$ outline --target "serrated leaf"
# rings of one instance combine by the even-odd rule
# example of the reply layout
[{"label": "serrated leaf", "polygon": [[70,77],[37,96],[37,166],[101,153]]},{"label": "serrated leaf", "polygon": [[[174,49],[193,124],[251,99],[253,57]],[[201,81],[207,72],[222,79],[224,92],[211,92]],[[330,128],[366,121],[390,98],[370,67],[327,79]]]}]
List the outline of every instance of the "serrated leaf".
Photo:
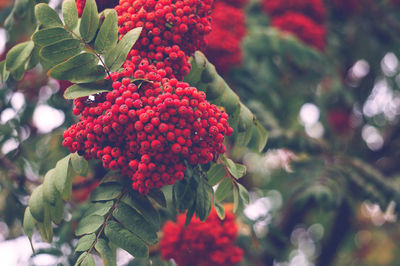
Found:
[{"label": "serrated leaf", "polygon": [[18,44],[12,48],[10,50],[7,54],[6,59],[6,70],[12,73],[18,70],[25,65],[28,60],[30,55],[33,50],[35,44],[31,41],[27,41],[22,43]]},{"label": "serrated leaf", "polygon": [[75,235],[79,236],[81,235],[93,233],[97,231],[100,228],[104,221],[104,217],[103,216],[95,215],[91,215],[86,217],[85,217],[79,222],[78,226],[75,231]]},{"label": "serrated leaf", "polygon": [[56,79],[61,80],[68,80],[73,83],[86,83],[93,82],[98,80],[102,80],[106,75],[104,68],[98,64],[99,60],[94,54],[88,53],[81,53],[71,58],[66,61],[55,66],[49,70],[48,75]]},{"label": "serrated leaf", "polygon": [[212,208],[212,202],[213,190],[211,186],[206,182],[203,177],[200,177],[200,181],[196,192],[196,215],[200,220],[204,222],[207,218]]},{"label": "serrated leaf", "polygon": [[207,173],[207,175],[208,183],[212,186],[214,186],[219,183],[221,179],[225,177],[226,173],[225,168],[220,164],[213,164]]},{"label": "serrated leaf", "polygon": [[44,178],[43,184],[44,198],[46,201],[53,205],[55,205],[57,197],[60,197],[60,194],[57,189],[55,185],[54,175],[55,171],[55,169],[50,169],[46,174]]},{"label": "serrated leaf", "polygon": [[161,206],[165,208],[167,207],[167,203],[165,197],[165,196],[162,190],[158,189],[151,189],[149,192],[148,196],[150,197]]},{"label": "serrated leaf", "polygon": [[64,93],[64,98],[67,99],[73,99],[93,95],[98,93],[107,92],[111,90],[107,87],[107,83],[103,83],[99,84],[95,83],[86,83],[82,84],[75,84],[67,88]]},{"label": "serrated leaf", "polygon": [[91,247],[94,242],[96,238],[96,234],[92,233],[93,234],[85,235],[79,239],[77,245],[75,249],[75,252],[86,251]]},{"label": "serrated leaf", "polygon": [[35,225],[35,220],[30,211],[29,207],[28,206],[25,210],[23,221],[23,228],[26,235],[28,236],[31,247],[33,252],[34,252],[34,249],[32,243],[32,237]]},{"label": "serrated leaf", "polygon": [[100,254],[103,260],[104,265],[107,266],[117,266],[116,261],[115,253],[111,250],[110,246],[109,246],[107,241],[101,238],[99,238],[95,246],[96,251]]},{"label": "serrated leaf", "polygon": [[92,255],[91,254],[87,254],[87,256],[85,257],[80,265],[83,266],[95,266],[95,263]]},{"label": "serrated leaf", "polygon": [[63,24],[56,11],[52,9],[49,5],[42,3],[41,3],[35,6],[35,16],[39,21],[42,24],[46,26],[62,26]]},{"label": "serrated leaf", "polygon": [[123,36],[123,37],[118,43],[115,48],[110,51],[106,56],[105,58],[105,62],[106,66],[111,70],[109,71],[117,71],[122,65],[124,63],[129,52],[139,37],[142,29],[141,27],[130,30],[126,35]]},{"label": "serrated leaf", "polygon": [[101,54],[103,54],[108,51],[115,46],[118,40],[118,21],[117,12],[114,10],[106,10],[105,13],[105,18],[103,23],[101,26],[96,38],[94,45],[95,50]]},{"label": "serrated leaf", "polygon": [[237,183],[238,187],[239,195],[241,199],[242,199],[245,204],[249,204],[250,198],[249,200],[249,195],[247,190],[244,186],[239,183]]},{"label": "serrated leaf", "polygon": [[214,205],[218,216],[222,221],[225,217],[225,209],[222,204],[218,203],[219,202],[214,202]]},{"label": "serrated leaf", "polygon": [[72,38],[72,34],[67,31],[62,27],[53,27],[51,28],[46,28],[36,32],[32,37],[32,39],[36,45],[43,46],[49,45],[57,42],[61,40],[66,39]]},{"label": "serrated leaf", "polygon": [[88,162],[83,158],[85,157],[80,156],[76,153],[75,153],[71,155],[71,164],[73,168],[78,174],[82,176],[86,176],[88,172]]},{"label": "serrated leaf", "polygon": [[65,25],[71,29],[72,31],[78,24],[78,14],[76,5],[75,0],[65,0],[62,5],[62,13]]},{"label": "serrated leaf", "polygon": [[218,186],[216,191],[215,192],[215,200],[218,202],[222,202],[229,194],[232,189],[233,185],[231,180],[228,178],[224,178],[220,184]]},{"label": "serrated leaf", "polygon": [[130,254],[136,258],[144,258],[148,257],[148,247],[140,239],[135,236],[128,230],[124,228],[119,224],[115,221],[109,220],[105,228],[105,234],[111,242],[130,253]]},{"label": "serrated leaf", "polygon": [[97,31],[99,24],[99,16],[97,10],[97,5],[95,1],[96,0],[87,0],[82,14],[80,26],[79,30],[81,35],[84,40],[88,43],[93,40]]},{"label": "serrated leaf", "polygon": [[56,165],[54,174],[55,180],[55,185],[64,200],[69,200],[70,196],[72,192],[72,177],[71,177],[69,168],[70,166],[70,155],[69,155],[58,161]]},{"label": "serrated leaf", "polygon": [[158,230],[160,226],[160,217],[158,212],[151,203],[147,197],[134,192],[126,195],[122,198],[122,201],[142,214],[145,219],[154,226],[154,228]]},{"label": "serrated leaf", "polygon": [[29,200],[28,204],[32,215],[37,221],[42,222],[44,221],[45,210],[44,212],[45,206],[43,194],[43,185],[40,185],[34,189]]},{"label": "serrated leaf", "polygon": [[157,236],[156,231],[152,225],[139,213],[128,205],[120,201],[113,213],[113,215],[118,221],[121,224],[127,229],[133,233],[145,242],[149,244],[153,244],[157,243]]},{"label": "serrated leaf", "polygon": [[121,185],[114,183],[103,183],[98,186],[98,187],[94,189],[90,196],[90,200],[94,202],[97,201],[108,201],[116,198],[122,194],[123,188]]},{"label": "serrated leaf", "polygon": [[40,53],[41,58],[54,64],[57,64],[62,62],[80,53],[83,47],[82,46],[80,41],[76,39],[72,38],[68,39],[64,39],[52,44],[46,46],[41,49],[39,55]]}]

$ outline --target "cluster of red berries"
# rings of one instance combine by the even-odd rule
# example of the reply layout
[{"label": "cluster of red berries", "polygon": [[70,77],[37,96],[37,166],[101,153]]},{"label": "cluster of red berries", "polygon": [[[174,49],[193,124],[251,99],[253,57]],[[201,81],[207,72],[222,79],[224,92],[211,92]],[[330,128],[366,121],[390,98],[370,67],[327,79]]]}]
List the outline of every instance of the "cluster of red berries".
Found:
[{"label": "cluster of red berries", "polygon": [[[118,0],[96,0],[97,8],[98,6],[98,11],[100,12],[107,8],[111,8],[115,7],[118,3]],[[75,0],[78,12],[78,16],[81,17],[86,3],[86,0]]]},{"label": "cluster of red berries", "polygon": [[243,9],[244,1],[218,0],[214,2],[212,17],[212,24],[213,30],[206,38],[206,45],[204,52],[220,73],[227,73],[234,66],[240,65],[242,61],[242,57],[241,42],[246,33],[246,18]]},{"label": "cluster of red berries", "polygon": [[326,19],[326,10],[322,0],[264,0],[264,11],[271,16],[271,25],[285,31],[292,33],[305,43],[318,49],[323,50],[325,46],[325,28],[323,24]]},{"label": "cluster of red berries", "polygon": [[214,208],[205,222],[202,222],[198,219],[192,220],[188,227],[184,227],[186,215],[181,213],[177,218],[177,222],[167,221],[163,227],[163,235],[160,241],[160,249],[163,258],[167,260],[172,259],[176,262],[178,266],[192,265],[211,266],[224,265],[229,266],[237,264],[242,260],[243,250],[234,245],[238,231],[235,221],[235,216],[227,210],[225,220],[220,220]]},{"label": "cluster of red berries", "polygon": [[154,1],[148,0],[123,0],[115,8],[118,14],[118,19],[120,38],[133,27],[144,27],[140,37],[130,52],[122,70],[111,74],[112,84],[112,91],[89,97],[75,99],[73,113],[81,116],[80,121],[64,132],[63,146],[68,147],[71,152],[77,152],[87,159],[101,159],[104,167],[113,170],[120,170],[122,175],[132,178],[132,188],[145,195],[154,187],[158,188],[183,178],[187,164],[204,164],[214,159],[220,154],[225,152],[224,136],[233,134],[233,129],[229,127],[227,114],[208,102],[205,94],[181,80],[189,72],[188,55],[197,49],[200,44],[204,42],[204,34],[210,30],[208,15],[212,2],[196,0],[177,1],[173,3],[169,0]]}]

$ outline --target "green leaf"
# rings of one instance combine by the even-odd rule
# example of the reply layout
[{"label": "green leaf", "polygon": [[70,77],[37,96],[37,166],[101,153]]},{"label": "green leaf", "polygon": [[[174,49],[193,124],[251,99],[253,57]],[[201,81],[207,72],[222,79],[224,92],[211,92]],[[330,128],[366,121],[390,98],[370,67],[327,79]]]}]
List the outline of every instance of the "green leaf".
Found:
[{"label": "green leaf", "polygon": [[25,65],[28,60],[30,55],[33,50],[35,44],[31,41],[27,41],[22,43],[18,44],[12,48],[10,50],[7,54],[6,59],[6,70],[10,71],[11,73],[18,70]]},{"label": "green leaf", "polygon": [[203,177],[200,177],[200,181],[197,189],[196,196],[196,215],[200,220],[204,222],[207,218],[212,208],[212,204],[213,190],[212,188],[206,181]]},{"label": "green leaf", "polygon": [[106,201],[114,199],[115,199],[122,194],[123,188],[121,185],[114,183],[103,183],[98,186],[98,187],[94,189],[90,196],[90,200],[94,202],[97,201]]},{"label": "green leaf", "polygon": [[108,51],[115,46],[118,40],[118,21],[117,12],[114,10],[105,10],[105,18],[103,23],[101,26],[96,38],[94,45],[95,50],[101,54],[103,54]]},{"label": "green leaf", "polygon": [[165,208],[167,207],[167,203],[165,197],[165,196],[162,190],[158,189],[151,189],[149,192],[148,196],[150,197],[161,206]]},{"label": "green leaf", "polygon": [[104,265],[107,266],[117,266],[116,262],[116,258],[115,254],[111,249],[107,241],[102,238],[99,238],[95,246],[96,251],[100,254],[103,260]]},{"label": "green leaf", "polygon": [[61,197],[61,196],[57,189],[55,185],[55,179],[54,175],[55,173],[55,169],[50,169],[46,174],[44,178],[43,185],[44,195],[44,199],[48,202],[53,205],[55,205],[57,197]]},{"label": "green leaf", "polygon": [[239,191],[239,195],[241,199],[242,199],[245,204],[249,204],[249,195],[247,190],[244,186],[239,183],[237,183]]},{"label": "green leaf", "polygon": [[191,204],[187,211],[186,216],[185,222],[184,226],[187,227],[190,223],[194,215],[196,206],[195,202],[192,203],[194,204]]},{"label": "green leaf", "polygon": [[220,184],[219,184],[215,193],[215,200],[218,202],[222,202],[228,195],[232,189],[233,183],[232,185],[232,181],[228,178],[224,178]]},{"label": "green leaf", "polygon": [[215,201],[214,204],[217,214],[222,221],[225,217],[225,209],[222,204],[219,203]]},{"label": "green leaf", "polygon": [[53,228],[51,222],[50,216],[49,209],[47,205],[45,205],[44,208],[44,218],[42,223],[37,223],[37,226],[41,235],[42,239],[49,243],[53,242],[52,241],[53,235]]},{"label": "green leaf", "polygon": [[53,222],[57,224],[60,224],[63,218],[64,212],[64,204],[62,199],[59,195],[59,197],[57,197],[55,205],[49,205],[50,217]]},{"label": "green leaf", "polygon": [[238,179],[242,177],[246,174],[246,166],[241,164],[235,163],[237,176],[233,176]]},{"label": "green leaf", "polygon": [[225,177],[226,173],[224,166],[220,164],[213,164],[207,173],[208,183],[212,186],[214,186],[219,183],[221,179]]},{"label": "green leaf", "polygon": [[78,14],[76,5],[75,0],[65,0],[62,5],[62,13],[65,25],[71,29],[72,31],[78,24]]},{"label": "green leaf", "polygon": [[43,194],[43,185],[40,185],[34,189],[29,200],[29,208],[32,215],[37,221],[42,222],[44,221],[44,217],[45,213],[44,212],[45,206]]},{"label": "green leaf", "polygon": [[63,26],[63,24],[56,11],[52,9],[49,5],[42,3],[41,3],[35,6],[35,15],[37,19],[38,19],[40,23],[46,26]]},{"label": "green leaf", "polygon": [[221,158],[225,163],[225,165],[230,174],[237,179],[241,178],[246,172],[246,168],[245,166],[240,164],[236,164],[230,159],[224,156],[221,156]]},{"label": "green leaf", "polygon": [[115,48],[110,51],[111,52],[107,54],[105,58],[105,62],[106,66],[111,70],[109,71],[117,71],[122,65],[125,61],[128,54],[130,50],[133,46],[139,37],[142,29],[141,27],[130,30],[126,35],[123,36],[123,37],[118,43]]},{"label": "green leaf", "polygon": [[9,77],[9,73],[10,75],[9,71],[6,70],[6,60],[4,60],[0,62],[0,84],[1,84],[5,83],[8,79]]},{"label": "green leaf", "polygon": [[33,251],[34,253],[34,249],[32,243],[32,237],[35,225],[35,220],[30,211],[30,210],[28,206],[25,210],[23,221],[23,228],[25,233],[28,237]]},{"label": "green leaf", "polygon": [[67,88],[64,93],[64,98],[67,99],[72,99],[89,96],[89,95],[93,95],[98,93],[107,92],[111,90],[107,87],[108,83],[104,82],[100,84],[96,83],[76,84],[73,85]]},{"label": "green leaf", "polygon": [[239,190],[237,186],[233,186],[233,202],[234,204],[233,211],[235,214],[238,209],[239,205],[240,202],[238,201],[240,200],[239,197]]},{"label": "green leaf", "polygon": [[160,217],[158,212],[154,207],[146,196],[141,195],[138,193],[133,192],[126,195],[122,198],[122,202],[126,203],[128,205],[136,210],[143,215],[146,220],[154,226],[154,228],[158,230],[160,226]]},{"label": "green leaf", "polygon": [[80,53],[83,47],[82,46],[80,41],[76,39],[71,38],[69,39],[64,39],[52,44],[48,45],[44,47],[40,50],[40,56],[45,60],[50,62],[54,64],[57,64],[62,62]]},{"label": "green leaf", "polygon": [[84,215],[85,216],[94,215],[98,215],[103,216],[107,214],[112,207],[114,203],[114,201],[110,200],[111,201],[102,202],[98,202],[94,204],[91,205],[86,211]]},{"label": "green leaf", "polygon": [[129,230],[125,229],[119,224],[115,221],[109,220],[105,228],[105,234],[112,243],[125,250],[136,258],[144,258],[148,257],[148,247],[138,238],[132,234]]},{"label": "green leaf", "polygon": [[104,68],[98,64],[99,60],[94,54],[88,53],[81,53],[71,58],[66,61],[55,66],[49,70],[48,75],[56,79],[61,80],[68,80],[74,83],[87,83],[103,79],[106,74]]},{"label": "green leaf", "polygon": [[135,210],[128,205],[120,201],[113,213],[113,215],[118,221],[121,224],[127,229],[144,241],[149,244],[153,244],[157,243],[157,236],[156,231],[152,225],[140,214]]},{"label": "green leaf", "polygon": [[92,233],[93,234],[86,235],[80,238],[78,241],[77,245],[75,249],[75,252],[86,251],[91,247],[94,242],[96,238],[96,234]]},{"label": "green leaf", "polygon": [[76,153],[75,153],[71,155],[71,164],[73,168],[78,174],[82,176],[86,176],[88,173],[88,163],[84,157],[80,156]]},{"label": "green leaf", "polygon": [[72,34],[67,31],[62,27],[53,27],[51,28],[46,28],[36,32],[32,37],[32,39],[36,45],[43,46],[49,45],[57,42],[61,40],[66,39],[72,38]]},{"label": "green leaf", "polygon": [[69,155],[58,161],[56,165],[54,174],[55,180],[55,185],[57,189],[62,196],[64,200],[68,200],[70,198],[72,191],[72,177],[71,177],[69,168],[70,164],[70,155]]},{"label": "green leaf", "polygon": [[87,256],[85,257],[80,265],[83,266],[95,266],[95,263],[92,255],[91,254],[87,254]]},{"label": "green leaf", "polygon": [[258,152],[262,152],[267,143],[268,137],[268,133],[264,127],[256,120],[253,122],[255,123],[255,127],[253,127],[253,134],[251,139],[248,145],[248,147]]},{"label": "green leaf", "polygon": [[85,252],[81,254],[78,258],[75,264],[73,265],[76,266],[81,265],[81,264],[88,254],[89,253]]},{"label": "green leaf", "polygon": [[93,40],[97,31],[99,24],[99,16],[97,12],[97,6],[95,0],[87,0],[82,14],[80,26],[79,30],[81,35],[83,39],[84,40],[88,43]]},{"label": "green leaf", "polygon": [[95,215],[89,215],[91,216],[84,217],[79,223],[75,231],[75,235],[79,236],[81,235],[93,233],[97,231],[100,228],[104,221],[104,217],[103,216]]}]

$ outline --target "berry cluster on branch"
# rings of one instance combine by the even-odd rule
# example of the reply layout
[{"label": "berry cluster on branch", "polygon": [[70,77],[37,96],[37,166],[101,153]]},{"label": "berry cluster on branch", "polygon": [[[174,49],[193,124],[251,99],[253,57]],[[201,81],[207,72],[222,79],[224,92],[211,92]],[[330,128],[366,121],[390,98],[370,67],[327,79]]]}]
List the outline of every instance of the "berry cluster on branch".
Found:
[{"label": "berry cluster on branch", "polygon": [[204,92],[199,91],[181,80],[190,72],[189,56],[204,43],[204,35],[211,31],[209,14],[212,4],[211,0],[160,1],[148,0],[121,0],[119,5],[114,8],[117,12],[120,38],[133,28],[142,27],[141,36],[131,50],[121,71],[111,73],[112,91],[93,96],[75,99],[73,113],[81,116],[80,121],[64,132],[63,146],[68,147],[71,152],[77,152],[87,159],[100,159],[106,169],[120,170],[121,174],[132,179],[132,188],[146,195],[153,188],[158,188],[182,179],[187,165],[204,164],[216,159],[218,155],[225,152],[224,137],[232,134],[233,130],[228,124],[228,115],[216,106],[209,103]]}]

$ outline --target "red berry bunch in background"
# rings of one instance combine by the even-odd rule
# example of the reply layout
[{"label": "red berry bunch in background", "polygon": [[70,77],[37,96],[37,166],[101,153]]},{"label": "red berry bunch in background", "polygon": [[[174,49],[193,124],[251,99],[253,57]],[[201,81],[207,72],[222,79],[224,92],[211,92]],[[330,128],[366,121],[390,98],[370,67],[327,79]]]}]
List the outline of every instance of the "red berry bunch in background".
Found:
[{"label": "red berry bunch in background", "polygon": [[120,170],[122,175],[127,176],[132,180],[132,188],[144,194],[154,187],[158,188],[183,178],[187,163],[193,165],[206,163],[217,158],[218,154],[225,153],[224,136],[233,134],[233,130],[229,127],[227,114],[208,102],[204,93],[182,81],[184,77],[189,71],[188,55],[196,50],[204,41],[204,35],[211,30],[208,16],[212,2],[191,0],[174,2],[169,0],[153,1],[136,0],[132,1],[122,0],[117,8],[120,37],[135,27],[144,27],[140,37],[130,52],[122,70],[111,74],[112,84],[112,91],[74,100],[73,114],[81,115],[80,121],[64,132],[63,146],[68,147],[71,152],[77,152],[87,159],[100,159],[106,169]]},{"label": "red berry bunch in background", "polygon": [[180,266],[192,265],[211,266],[224,265],[229,266],[237,264],[242,260],[243,252],[240,248],[234,245],[238,231],[235,221],[235,216],[227,210],[225,220],[220,220],[214,208],[205,222],[202,222],[198,219],[192,220],[188,227],[184,227],[186,215],[181,213],[177,218],[177,222],[167,221],[163,228],[163,235],[160,244],[161,255],[165,260],[172,259]]},{"label": "red berry bunch in background", "polygon": [[213,30],[206,38],[207,45],[204,50],[204,52],[220,73],[225,73],[229,71],[232,66],[236,66],[241,64],[242,59],[241,42],[246,33],[246,18],[242,6],[246,1],[228,1],[218,0],[214,2],[212,17],[212,24]]},{"label": "red berry bunch in background", "polygon": [[[96,0],[96,2],[98,9],[99,12],[103,11],[105,9],[109,8],[113,8],[118,4],[118,0]],[[86,3],[86,0],[76,0],[76,4],[78,12],[78,16],[81,17]]]},{"label": "red berry bunch in background", "polygon": [[323,24],[326,19],[326,10],[322,0],[264,0],[264,10],[271,18],[271,24],[281,30],[292,33],[305,43],[318,49],[323,50],[325,46],[325,28]]}]

